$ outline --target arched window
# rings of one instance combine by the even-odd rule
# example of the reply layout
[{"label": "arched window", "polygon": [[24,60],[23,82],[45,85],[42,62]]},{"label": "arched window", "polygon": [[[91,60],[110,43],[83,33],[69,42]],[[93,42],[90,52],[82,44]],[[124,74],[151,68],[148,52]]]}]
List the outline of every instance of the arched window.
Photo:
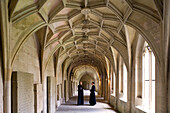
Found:
[{"label": "arched window", "polygon": [[142,73],[143,79],[143,90],[142,94],[143,98],[143,106],[145,106],[145,108],[149,110],[153,113],[155,112],[155,57],[151,49],[147,43],[145,42],[143,51],[142,64],[142,71],[143,75]]},{"label": "arched window", "polygon": [[154,113],[155,111],[155,57],[151,49],[147,43],[145,42],[144,44],[142,53],[137,56],[136,63],[136,68],[135,66],[136,72],[136,99],[135,103],[137,107],[145,111],[150,113]]},{"label": "arched window", "polygon": [[121,57],[119,65],[119,89],[120,93],[119,97],[123,100],[127,102],[127,69],[124,62],[123,61]]},{"label": "arched window", "polygon": [[127,100],[127,69],[124,63],[123,64],[123,84],[124,82],[123,87],[123,96],[124,100],[128,101]]}]

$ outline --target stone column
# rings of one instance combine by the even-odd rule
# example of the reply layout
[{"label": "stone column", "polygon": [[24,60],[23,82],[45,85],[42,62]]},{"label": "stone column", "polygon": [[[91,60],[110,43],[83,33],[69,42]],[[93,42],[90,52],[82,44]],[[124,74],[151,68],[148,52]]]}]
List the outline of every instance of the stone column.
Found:
[{"label": "stone column", "polygon": [[46,78],[44,74],[42,74],[43,78],[42,76],[42,80],[43,94],[43,113],[47,113],[47,87]]},{"label": "stone column", "polygon": [[116,88],[115,91],[116,89],[115,94],[116,102],[115,109],[118,109],[118,105],[119,97],[119,90],[120,92],[119,87],[119,61],[117,59],[118,64],[117,62],[118,66],[117,64],[117,75],[115,72],[115,80],[116,78],[115,82],[116,80],[115,87]]},{"label": "stone column", "polygon": [[[135,62],[135,57],[133,57],[133,61],[132,70],[132,75],[131,80],[132,78],[131,82],[132,88],[131,92],[132,90],[131,97],[131,113],[135,113],[135,109],[136,105],[135,100],[136,96],[135,98],[136,94],[135,96],[135,76],[136,78],[135,69],[136,71]],[[135,56],[135,55],[134,54],[134,56]]]},{"label": "stone column", "polygon": [[47,83],[48,93],[47,92],[48,100],[47,98],[48,101],[48,111],[47,109],[48,113],[54,113],[55,111],[55,83],[56,85],[55,81],[55,77],[49,76],[48,78],[47,76],[47,81],[48,85]]},{"label": "stone column", "polygon": [[[66,101],[68,101],[69,100],[69,89],[71,88],[71,84],[69,85],[69,81],[68,80],[66,80],[66,92],[65,93],[66,93]],[[69,87],[70,86],[70,87]]]},{"label": "stone column", "polygon": [[10,28],[11,22],[9,20],[9,15],[8,4],[9,6],[8,0],[0,0],[0,16],[1,38],[2,44],[3,66],[4,82],[3,87],[4,91],[3,92],[4,97],[2,98],[4,98],[3,105],[4,108],[3,109],[4,113],[11,113],[11,66],[10,57],[11,59],[10,52],[10,46],[9,42],[10,38]]},{"label": "stone column", "polygon": [[3,113],[3,76],[2,73],[3,75],[2,70],[2,64],[1,60],[2,62],[1,55],[2,57],[1,53],[1,49],[0,52],[0,61],[1,59],[0,64],[0,113]]},{"label": "stone column", "polygon": [[9,80],[5,80],[4,83],[4,95],[3,93],[4,97],[4,113],[11,113],[11,81]]},{"label": "stone column", "polygon": [[4,103],[3,104],[4,110],[3,108],[4,112],[5,113],[11,113],[11,77],[12,73],[11,69],[7,68],[9,69],[4,69],[5,71],[4,76],[5,78],[3,86],[4,91],[3,92],[4,98],[3,96],[4,99]]},{"label": "stone column", "polygon": [[155,86],[156,91],[155,98],[155,113],[167,113],[167,100],[168,96],[167,93],[167,89],[166,78],[163,76],[164,74],[163,75],[164,71],[163,73],[164,70],[160,65],[158,62],[158,60],[156,60],[156,64],[155,68],[156,66],[155,72],[156,76],[155,81],[156,79]]},{"label": "stone column", "polygon": [[42,88],[42,84],[34,84],[34,103],[35,109],[35,113],[41,113],[43,109],[43,97],[42,93],[43,95]]},{"label": "stone column", "polygon": [[57,102],[58,98],[58,86],[56,82],[55,85],[55,107],[57,111],[58,107],[56,106],[58,106]]},{"label": "stone column", "polygon": [[[127,102],[128,106],[127,107],[127,111],[125,112],[130,113],[132,113],[132,108],[131,110],[132,106],[131,108],[132,99],[132,95],[133,91],[132,86],[133,82],[132,84],[132,68],[133,70],[132,64],[132,60],[133,60],[131,57],[130,61],[129,68],[127,68]],[[131,52],[131,54],[132,54],[132,53]]]},{"label": "stone column", "polygon": [[[111,84],[111,78],[108,78],[108,85],[107,83],[108,87],[108,101],[109,103],[111,92],[111,86],[110,88]],[[109,77],[110,77],[110,76],[109,75]]]},{"label": "stone column", "polygon": [[170,0],[164,0],[164,8],[163,12],[164,12],[163,16],[164,26],[163,25],[164,29],[164,38],[165,42],[164,40],[165,50],[164,48],[165,54],[165,60],[166,58],[165,62],[165,66],[167,66],[165,69],[166,73],[165,71],[165,75],[167,79],[167,90],[168,88],[167,95],[168,93],[167,100],[168,100],[167,103],[168,103],[167,105],[167,109],[168,113],[170,113],[170,95],[169,97],[170,93]]},{"label": "stone column", "polygon": [[99,89],[98,94],[101,95],[101,79],[99,79]]},{"label": "stone column", "polygon": [[106,75],[105,82],[105,99],[108,100],[108,77]]},{"label": "stone column", "polygon": [[136,75],[137,79],[137,97],[141,98],[142,96],[142,56],[138,56],[136,60],[136,62],[137,68],[136,66],[134,71],[137,71]]},{"label": "stone column", "polygon": [[120,63],[119,73],[120,79],[120,92],[123,93],[123,64],[121,60]]},{"label": "stone column", "polygon": [[105,75],[103,80],[104,82],[104,90],[103,88],[104,99],[107,100],[107,95],[108,97],[107,93],[107,89],[108,91],[107,86],[107,76]]},{"label": "stone column", "polygon": [[102,79],[101,88],[102,86],[101,91],[101,96],[104,97],[104,83],[105,79],[104,81],[104,75],[102,73]]}]

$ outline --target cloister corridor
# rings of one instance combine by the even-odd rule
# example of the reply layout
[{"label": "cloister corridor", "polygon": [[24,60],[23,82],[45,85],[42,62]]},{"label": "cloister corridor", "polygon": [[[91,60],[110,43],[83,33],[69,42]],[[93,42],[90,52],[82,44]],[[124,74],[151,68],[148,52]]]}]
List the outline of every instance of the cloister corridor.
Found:
[{"label": "cloister corridor", "polygon": [[76,95],[72,97],[69,101],[64,104],[60,106],[56,112],[57,113],[120,113],[116,111],[114,111],[113,107],[109,105],[106,101],[103,100],[105,99],[96,94],[96,96],[97,104],[94,106],[90,106],[89,103],[89,98],[90,92],[89,90],[85,90],[84,93],[84,101],[85,99],[84,105],[77,105],[77,94],[74,94]]},{"label": "cloister corridor", "polygon": [[[0,0],[0,113],[170,113],[170,0]],[[77,91],[82,82],[81,89],[84,89],[85,97],[85,105],[76,106],[77,98]],[[89,95],[91,88],[94,96],[94,90],[96,91],[97,103],[95,106],[88,106]]]}]

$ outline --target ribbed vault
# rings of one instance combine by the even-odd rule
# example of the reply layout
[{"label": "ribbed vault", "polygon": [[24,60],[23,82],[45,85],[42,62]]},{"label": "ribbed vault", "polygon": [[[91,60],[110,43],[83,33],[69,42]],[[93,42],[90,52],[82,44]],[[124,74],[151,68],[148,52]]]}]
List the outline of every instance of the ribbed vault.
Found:
[{"label": "ribbed vault", "polygon": [[[27,80],[24,75],[30,74],[30,85],[33,89],[29,90],[32,95],[32,103],[24,103],[27,109],[27,104],[32,105],[32,110],[39,113],[41,112],[46,113],[53,109],[53,113],[63,103],[69,100],[75,93],[80,80],[84,81],[85,86],[87,85],[89,90],[92,81],[95,81],[96,91],[106,100],[111,104],[120,112],[149,112],[141,110],[153,109],[157,113],[166,113],[170,107],[170,100],[168,96],[170,93],[169,65],[170,45],[169,36],[170,0],[0,0],[0,21],[1,25],[0,36],[0,98],[0,112],[11,113],[15,106],[14,99],[18,99],[15,94],[16,82],[13,81],[16,72],[19,77],[21,72],[25,79],[21,80],[26,87]],[[147,44],[147,50],[149,47],[149,54],[144,51],[145,44]],[[143,105],[148,108],[144,109]],[[24,90],[22,94],[26,94]]]},{"label": "ribbed vault", "polygon": [[80,80],[83,75],[88,74],[89,75],[93,78],[95,79],[93,80],[99,80],[99,74],[97,69],[91,66],[87,65],[81,65],[83,66],[79,66],[75,68],[73,72],[74,72],[74,77],[78,80]]},{"label": "ribbed vault", "polygon": [[[117,0],[11,0],[10,4],[10,17],[12,24],[12,28],[14,32],[12,34],[15,38],[14,42],[11,45],[11,65],[13,65],[16,56],[22,46],[29,37],[30,35],[34,34],[35,37],[39,46],[39,57],[41,60],[41,70],[44,71],[48,63],[52,57],[56,58],[56,67],[65,65],[65,70],[67,70],[68,74],[75,68],[80,65],[89,65],[97,68],[100,74],[104,74],[107,68],[106,57],[110,64],[115,70],[115,61],[118,54],[122,57],[128,69],[131,56],[131,52],[130,47],[133,43],[136,34],[140,33],[142,37],[149,43],[157,58],[159,61],[159,54],[161,54],[161,50],[157,44],[160,40],[160,26],[159,24],[162,18],[162,14],[160,10],[161,6],[162,0]],[[154,27],[156,29],[150,29]]]}]

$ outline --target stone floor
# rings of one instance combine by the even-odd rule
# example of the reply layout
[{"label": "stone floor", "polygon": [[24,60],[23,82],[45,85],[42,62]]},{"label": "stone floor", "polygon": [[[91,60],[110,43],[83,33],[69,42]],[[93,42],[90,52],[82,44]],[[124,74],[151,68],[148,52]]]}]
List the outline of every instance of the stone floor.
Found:
[{"label": "stone floor", "polygon": [[112,107],[108,104],[107,103],[107,102],[102,99],[104,98],[100,98],[102,97],[96,95],[97,104],[94,106],[90,106],[89,103],[89,96],[90,92],[86,90],[85,92],[84,90],[84,101],[85,99],[84,105],[77,105],[77,94],[73,97],[67,102],[59,107],[59,109],[55,112],[58,113],[119,113],[115,111],[114,111]]}]

